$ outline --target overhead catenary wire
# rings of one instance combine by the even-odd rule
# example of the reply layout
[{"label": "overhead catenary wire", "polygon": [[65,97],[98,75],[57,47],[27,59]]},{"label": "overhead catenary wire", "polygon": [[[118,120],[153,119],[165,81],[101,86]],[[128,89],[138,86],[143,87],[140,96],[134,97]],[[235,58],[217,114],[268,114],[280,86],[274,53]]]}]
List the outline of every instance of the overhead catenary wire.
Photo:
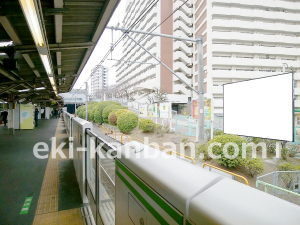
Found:
[{"label": "overhead catenary wire", "polygon": [[[148,12],[156,5],[159,0],[153,0],[143,11],[138,17],[130,26],[127,30],[128,30],[129,33],[130,28],[131,29],[135,27],[134,26],[144,18],[147,13]],[[123,34],[110,49],[103,58],[100,62],[93,70],[98,69],[109,55],[114,49],[121,41],[127,35]],[[72,96],[72,97],[82,89],[86,81],[87,83],[91,77],[91,75],[89,75],[89,76],[83,84]],[[148,7],[152,6],[151,7],[151,8]],[[142,18],[139,17],[143,16],[142,17]]]},{"label": "overhead catenary wire", "polygon": [[[160,26],[168,19],[177,11],[190,0],[187,0],[184,2],[178,7],[166,18],[158,25],[143,38],[140,40],[138,41],[141,42],[147,37],[151,34]],[[132,49],[127,51],[119,60],[119,61],[114,64],[110,69],[114,66],[118,64],[120,60],[124,59],[130,51],[131,52],[135,47],[136,46],[138,45],[135,45]],[[126,31],[122,34],[125,35],[123,34],[128,33],[130,32]]]},{"label": "overhead catenary wire", "polygon": [[[133,24],[129,26],[129,27],[126,31],[125,30],[121,36],[105,55],[100,62],[93,70],[97,69],[98,67],[102,65],[102,64],[107,58],[117,45],[126,37],[126,33],[130,33],[130,29],[131,31],[135,25],[142,20],[151,9],[156,5],[159,0],[156,0],[154,4],[151,4],[155,1],[152,1],[139,16]],[[178,7],[167,17],[159,24],[148,33],[150,34],[146,34],[146,36],[142,38],[142,39],[138,41],[141,42],[150,35],[167,20],[177,11],[190,0],[187,0],[184,2]],[[126,54],[119,59],[115,64],[108,69],[109,70],[113,67],[120,62],[120,60],[124,59],[128,53],[132,51],[137,45],[135,45],[130,51],[126,52]],[[86,82],[91,78],[91,74],[86,81],[84,82]],[[78,91],[85,85],[83,84],[79,90]],[[147,8],[151,6],[152,7],[147,10],[147,9]],[[145,13],[144,14],[145,11],[146,10],[148,11]],[[75,92],[72,96],[75,94],[76,94]],[[143,16],[142,17],[142,18],[139,17]]]},{"label": "overhead catenary wire", "polygon": [[[167,17],[159,24],[154,28],[144,37],[140,40],[139,41],[140,43],[144,40],[150,35],[160,26],[167,20],[177,11],[190,0],[187,0],[184,2],[178,7]],[[110,69],[115,66],[129,54],[127,53],[129,53],[138,45],[134,45],[134,47],[126,52],[124,55],[124,56],[121,57],[118,62],[116,62],[113,66],[108,69]],[[126,31],[124,32],[122,33],[124,34],[131,32]],[[141,48],[140,46],[139,48]]]},{"label": "overhead catenary wire", "polygon": [[[127,30],[127,32],[131,32],[129,31],[134,28],[135,25],[143,19],[152,8],[156,5],[159,0],[153,0],[143,11],[138,17],[129,27]],[[109,55],[114,49],[126,36],[124,33],[121,36],[105,55],[102,59],[99,64],[97,64],[95,68],[92,71],[99,68]],[[87,82],[91,77],[91,75],[89,75],[89,76],[87,79],[79,89],[71,96],[71,98],[77,93],[82,89],[86,81]]]}]

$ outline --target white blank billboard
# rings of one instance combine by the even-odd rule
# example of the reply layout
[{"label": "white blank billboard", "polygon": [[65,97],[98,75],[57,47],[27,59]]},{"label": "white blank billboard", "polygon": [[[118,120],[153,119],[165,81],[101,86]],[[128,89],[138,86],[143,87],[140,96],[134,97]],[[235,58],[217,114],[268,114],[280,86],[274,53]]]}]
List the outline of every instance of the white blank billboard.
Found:
[{"label": "white blank billboard", "polygon": [[289,141],[293,141],[294,127],[293,87],[293,74],[281,74],[262,78],[228,84],[224,84],[224,103],[223,107],[224,113],[224,133],[229,134],[233,134],[279,140]]}]

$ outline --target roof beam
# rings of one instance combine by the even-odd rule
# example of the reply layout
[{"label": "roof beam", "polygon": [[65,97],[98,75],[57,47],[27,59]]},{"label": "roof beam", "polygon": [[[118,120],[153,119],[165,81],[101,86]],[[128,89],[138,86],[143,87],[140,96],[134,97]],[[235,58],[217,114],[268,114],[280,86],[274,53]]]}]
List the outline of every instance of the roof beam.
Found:
[{"label": "roof beam", "polygon": [[[56,43],[62,43],[62,27],[63,19],[63,15],[56,15],[54,16],[55,26],[55,33]],[[54,8],[63,8],[63,0],[54,0]]]},{"label": "roof beam", "polygon": [[49,78],[45,78],[43,79],[38,79],[32,80],[34,79],[30,80],[19,80],[7,82],[3,82],[0,84],[0,88],[2,86],[4,86],[12,84],[17,84],[28,83],[26,82],[30,83],[34,83],[34,81],[37,82],[47,81],[48,79]]},{"label": "roof beam", "polygon": [[[96,45],[95,44],[94,42],[85,42],[81,43],[69,43],[53,44],[49,44],[49,50],[52,51],[68,50],[79,49],[92,48]],[[34,45],[20,45],[15,48],[17,53],[25,54],[31,52],[37,52],[36,46]],[[0,47],[0,52],[4,52],[4,47]]]},{"label": "roof beam", "polygon": [[6,88],[5,88],[2,90],[0,90],[0,95],[16,87],[20,85],[21,84],[14,84],[10,86]]},{"label": "roof beam", "polygon": [[[22,45],[22,43],[19,37],[14,28],[6,16],[0,16],[0,22],[7,33],[8,34],[15,45]],[[23,57],[30,67],[30,68],[34,69],[35,67],[29,55],[27,54],[22,54]],[[29,87],[24,84],[23,86],[27,88],[33,88],[29,86]],[[17,78],[16,80],[18,80]]]},{"label": "roof beam", "polygon": [[95,6],[100,7],[104,4],[101,2],[95,2],[97,1],[89,2],[84,2],[86,1],[80,2],[71,2],[67,1],[69,2],[65,2],[65,5],[68,6],[90,6],[97,7]]},{"label": "roof beam", "polygon": [[56,52],[57,66],[58,66],[57,71],[58,69],[58,75],[62,74],[61,73],[61,52]]},{"label": "roof beam", "polygon": [[18,36],[15,30],[6,16],[0,16],[0,22],[7,33],[13,41],[15,45],[20,45],[22,44],[21,41]]},{"label": "roof beam", "polygon": [[[111,1],[106,1],[106,4],[101,7],[103,7],[102,12],[99,17],[97,25],[91,41],[95,43],[98,42],[98,41],[110,19],[114,11],[118,5],[120,1],[121,0],[109,0]],[[82,62],[78,69],[77,74],[79,74],[80,75],[86,63],[94,49],[94,46],[93,49],[88,49],[85,54],[83,58]],[[71,90],[75,84],[78,78],[78,75],[73,81],[71,86],[70,89]],[[86,5],[87,5],[87,2],[82,2]],[[74,3],[76,2],[71,2]]]}]

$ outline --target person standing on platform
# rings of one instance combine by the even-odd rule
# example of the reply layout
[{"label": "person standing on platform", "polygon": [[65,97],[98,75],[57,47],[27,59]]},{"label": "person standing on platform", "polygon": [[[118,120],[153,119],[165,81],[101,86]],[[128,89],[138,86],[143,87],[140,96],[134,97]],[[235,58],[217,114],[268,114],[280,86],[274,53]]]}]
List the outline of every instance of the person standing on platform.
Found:
[{"label": "person standing on platform", "polygon": [[38,125],[38,118],[39,112],[37,108],[35,110],[34,120],[35,118],[35,127],[39,126]]},{"label": "person standing on platform", "polygon": [[6,110],[1,113],[2,119],[4,123],[5,128],[6,127],[7,121],[8,112]]}]

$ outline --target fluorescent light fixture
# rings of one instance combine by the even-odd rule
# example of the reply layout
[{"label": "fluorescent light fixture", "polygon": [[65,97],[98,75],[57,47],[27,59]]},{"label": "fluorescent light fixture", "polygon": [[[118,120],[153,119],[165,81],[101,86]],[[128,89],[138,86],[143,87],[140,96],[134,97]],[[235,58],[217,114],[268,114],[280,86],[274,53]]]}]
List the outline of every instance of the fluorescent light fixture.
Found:
[{"label": "fluorescent light fixture", "polygon": [[46,88],[44,87],[38,87],[40,88],[35,88],[35,90],[44,90]]},{"label": "fluorescent light fixture", "polygon": [[52,86],[55,85],[55,82],[53,77],[49,77],[50,82]]},{"label": "fluorescent light fixture", "polygon": [[6,41],[4,42],[0,42],[0,47],[2,47],[13,44],[13,41],[7,41],[9,42]]},{"label": "fluorescent light fixture", "polygon": [[18,92],[26,92],[30,90],[31,89],[25,89],[21,90],[18,90]]},{"label": "fluorescent light fixture", "polygon": [[40,25],[36,7],[35,8],[34,0],[19,0],[29,26],[35,42],[37,46],[41,46],[40,47],[44,46],[44,41],[41,27]]},{"label": "fluorescent light fixture", "polygon": [[52,75],[52,72],[48,56],[46,55],[39,54],[41,55],[40,56],[44,65],[45,68],[48,75]]}]

